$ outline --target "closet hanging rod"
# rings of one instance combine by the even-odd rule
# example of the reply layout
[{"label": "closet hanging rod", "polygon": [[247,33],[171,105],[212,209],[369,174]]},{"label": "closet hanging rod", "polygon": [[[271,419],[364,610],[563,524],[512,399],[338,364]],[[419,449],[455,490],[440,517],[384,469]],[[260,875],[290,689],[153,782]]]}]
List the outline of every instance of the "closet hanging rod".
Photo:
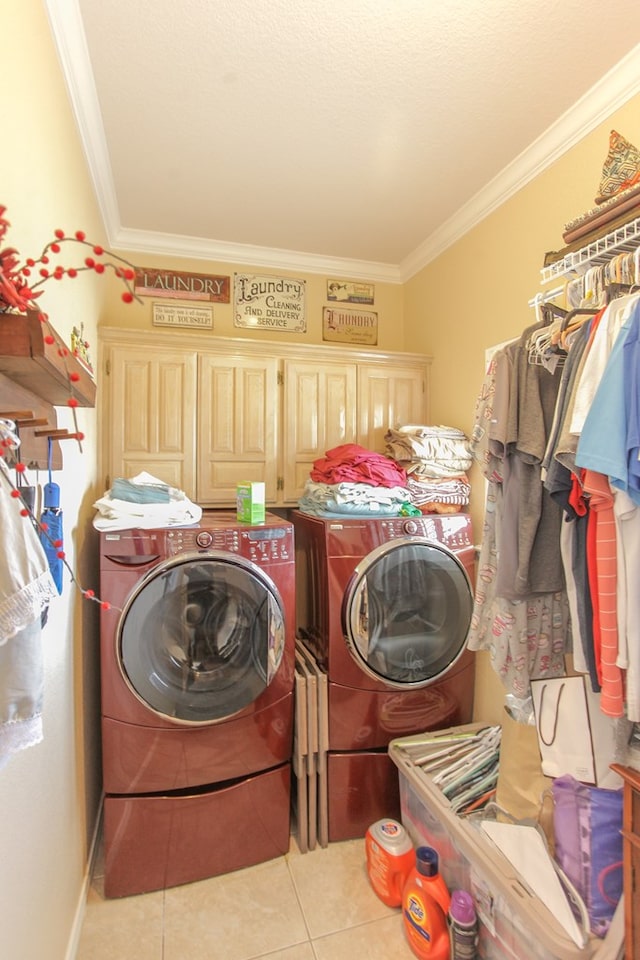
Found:
[{"label": "closet hanging rod", "polygon": [[564,285],[548,291],[540,292],[528,301],[528,307],[534,308],[540,306],[545,303],[555,299],[565,293],[565,287]]}]

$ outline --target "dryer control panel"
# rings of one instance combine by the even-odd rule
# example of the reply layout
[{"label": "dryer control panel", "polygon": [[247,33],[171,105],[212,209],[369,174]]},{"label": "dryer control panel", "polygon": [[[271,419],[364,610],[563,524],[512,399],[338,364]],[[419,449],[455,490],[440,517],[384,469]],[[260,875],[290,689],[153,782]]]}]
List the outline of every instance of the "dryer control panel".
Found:
[{"label": "dryer control panel", "polygon": [[384,539],[388,540],[410,536],[422,537],[442,544],[454,551],[466,548],[472,545],[472,536],[471,517],[466,514],[453,514],[451,515],[429,515],[409,517],[397,517],[381,519],[380,523],[385,535]]}]

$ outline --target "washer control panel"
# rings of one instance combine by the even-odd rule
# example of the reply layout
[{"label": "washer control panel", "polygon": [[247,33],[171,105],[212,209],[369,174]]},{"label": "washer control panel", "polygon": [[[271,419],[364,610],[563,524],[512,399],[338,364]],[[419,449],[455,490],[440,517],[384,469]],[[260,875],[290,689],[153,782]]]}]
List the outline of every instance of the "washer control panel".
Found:
[{"label": "washer control panel", "polygon": [[294,558],[293,539],[293,529],[286,527],[269,526],[262,528],[253,527],[245,529],[240,527],[222,528],[177,528],[167,531],[167,556],[174,556],[181,553],[203,551],[222,551],[237,554],[261,566],[278,562],[288,562]]}]

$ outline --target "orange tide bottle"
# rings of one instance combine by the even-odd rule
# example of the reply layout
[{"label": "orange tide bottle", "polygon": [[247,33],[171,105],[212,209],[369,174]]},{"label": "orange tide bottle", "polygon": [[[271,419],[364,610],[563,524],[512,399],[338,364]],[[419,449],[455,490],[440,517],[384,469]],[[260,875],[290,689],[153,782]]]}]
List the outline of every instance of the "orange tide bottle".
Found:
[{"label": "orange tide bottle", "polygon": [[448,924],[448,915],[451,899],[449,891],[443,878],[439,872],[438,854],[436,850],[427,846],[421,846],[416,850],[414,867],[408,877],[403,890],[402,903],[403,920],[406,937],[413,954],[422,960],[450,960],[450,942]]},{"label": "orange tide bottle", "polygon": [[413,845],[404,827],[394,819],[380,819],[370,826],[365,835],[365,848],[368,875],[372,886],[379,898],[390,907],[401,907],[403,889],[407,878],[415,865],[415,854]]}]

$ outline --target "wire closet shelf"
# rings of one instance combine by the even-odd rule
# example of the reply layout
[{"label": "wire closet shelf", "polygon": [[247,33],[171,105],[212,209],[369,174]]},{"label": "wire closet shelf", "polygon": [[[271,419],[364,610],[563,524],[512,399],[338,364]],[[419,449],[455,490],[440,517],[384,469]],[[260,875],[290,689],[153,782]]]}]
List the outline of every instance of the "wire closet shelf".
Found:
[{"label": "wire closet shelf", "polygon": [[542,283],[547,283],[557,278],[573,273],[579,274],[584,272],[591,266],[607,262],[615,254],[622,252],[631,252],[637,249],[640,244],[640,217],[631,221],[577,250],[567,254],[557,261],[543,267],[541,271]]}]

